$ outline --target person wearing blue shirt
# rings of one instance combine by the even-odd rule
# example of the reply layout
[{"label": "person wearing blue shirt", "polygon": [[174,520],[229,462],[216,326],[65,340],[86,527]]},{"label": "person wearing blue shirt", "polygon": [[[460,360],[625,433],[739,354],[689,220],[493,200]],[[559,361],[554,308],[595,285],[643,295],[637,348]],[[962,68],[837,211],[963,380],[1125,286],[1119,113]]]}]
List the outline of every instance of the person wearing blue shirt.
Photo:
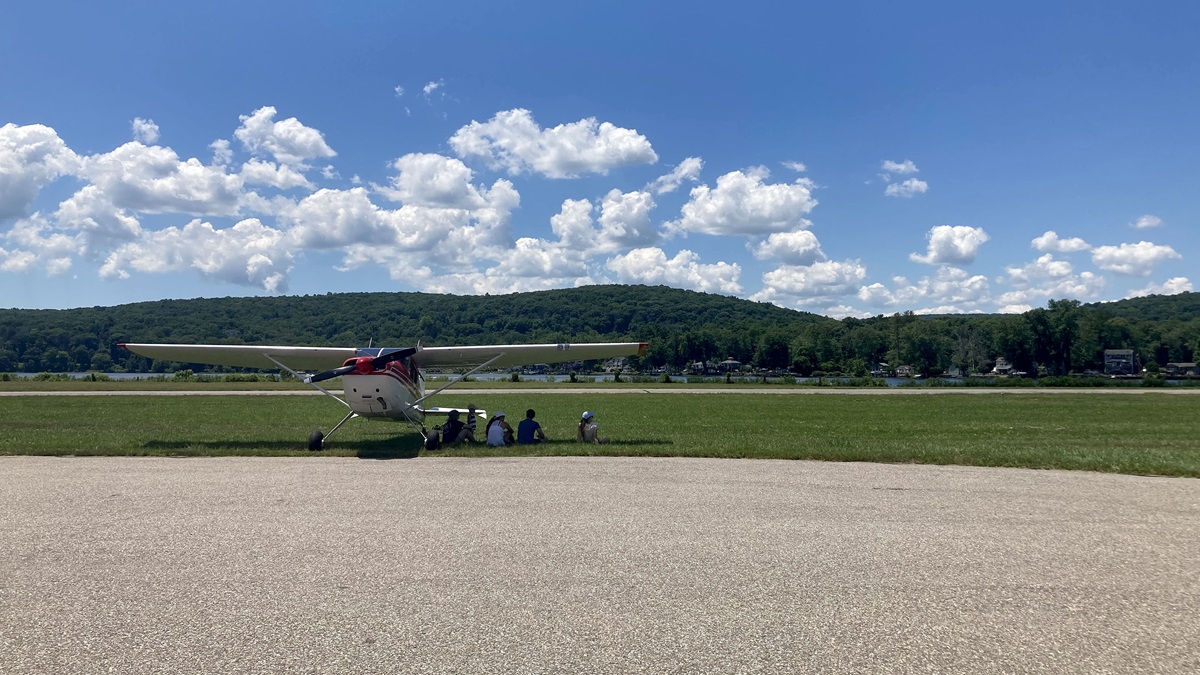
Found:
[{"label": "person wearing blue shirt", "polygon": [[534,420],[535,412],[533,409],[528,409],[526,413],[526,418],[518,424],[516,441],[521,444],[534,444],[546,440],[546,437],[539,423]]}]

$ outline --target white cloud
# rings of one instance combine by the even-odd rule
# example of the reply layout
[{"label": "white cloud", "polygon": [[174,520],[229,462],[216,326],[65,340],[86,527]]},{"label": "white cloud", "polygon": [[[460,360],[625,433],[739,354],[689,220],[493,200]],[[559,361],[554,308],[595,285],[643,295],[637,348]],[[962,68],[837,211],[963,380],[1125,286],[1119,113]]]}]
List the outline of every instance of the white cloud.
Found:
[{"label": "white cloud", "polygon": [[398,98],[403,97],[405,93],[405,90],[403,86],[397,85],[394,89],[395,96]]},{"label": "white cloud", "polygon": [[693,182],[697,181],[703,165],[702,159],[695,157],[689,157],[684,160],[669,173],[658,178],[647,186],[647,190],[659,195],[673,192],[686,180]]},{"label": "white cloud", "polygon": [[138,117],[131,122],[134,139],[135,140],[148,145],[156,143],[160,137],[160,131],[158,126],[151,120]]},{"label": "white cloud", "polygon": [[240,175],[244,183],[267,185],[283,190],[299,187],[313,188],[312,183],[302,174],[286,164],[276,165],[271,162],[256,159],[252,159],[243,164]]},{"label": "white cloud", "polygon": [[539,239],[529,238],[521,238],[516,241],[513,250],[505,258],[502,268],[507,275],[515,277],[537,277],[558,285],[564,280],[582,279],[589,274],[583,252],[564,249]]},{"label": "white cloud", "polygon": [[429,81],[422,89],[424,95],[427,97],[444,86],[444,80],[439,80],[437,81]]},{"label": "white cloud", "polygon": [[857,297],[866,304],[877,307],[916,307],[913,311],[919,314],[940,314],[978,311],[990,298],[990,287],[984,275],[971,275],[963,269],[951,266],[941,266],[932,277],[925,277],[913,284],[904,277],[898,276],[892,279],[894,290],[878,282],[858,289]]},{"label": "white cloud", "polygon": [[1151,295],[1173,295],[1186,292],[1191,292],[1195,289],[1187,277],[1174,277],[1161,284],[1156,284],[1152,283],[1143,288],[1130,291],[1126,298],[1144,297]]},{"label": "white cloud", "polygon": [[1072,265],[1066,261],[1055,260],[1052,254],[1048,253],[1041,256],[1034,261],[1021,267],[1010,266],[1005,268],[1005,276],[998,278],[998,282],[1019,286],[1024,286],[1047,279],[1055,279],[1065,277],[1071,274],[1073,270]]},{"label": "white cloud", "polygon": [[793,265],[783,265],[762,275],[763,289],[749,298],[756,301],[769,302],[783,306],[805,306],[830,303],[843,296],[854,293],[866,275],[866,268],[857,260],[824,261],[805,266]]},{"label": "white cloud", "polygon": [[626,193],[614,189],[605,195],[601,202],[599,245],[599,250],[605,252],[631,248],[641,248],[657,242],[661,237],[658,231],[652,226],[649,215],[655,204],[649,192],[637,191]]},{"label": "white cloud", "polygon": [[71,268],[73,257],[80,252],[80,243],[76,238],[52,231],[45,218],[36,213],[29,218],[18,220],[9,231],[0,237],[20,248],[10,250],[0,249],[0,271],[23,273],[32,270],[39,262],[50,276],[64,273]]},{"label": "white cloud", "polygon": [[194,158],[182,162],[172,149],[158,146],[146,146],[136,141],[127,143],[107,153],[88,156],[84,159],[78,175],[91,181],[116,208],[151,213],[179,212],[200,215],[234,215],[237,211],[244,181],[238,175],[226,174],[223,167],[204,165]]},{"label": "white cloud", "polygon": [[321,169],[322,177],[328,180],[333,180],[340,179],[340,173],[335,169],[333,165],[327,165]]},{"label": "white cloud", "polygon": [[1031,246],[1039,251],[1048,252],[1077,252],[1091,249],[1091,246],[1087,242],[1080,238],[1073,238],[1063,239],[1058,236],[1055,231],[1051,230],[1038,237],[1034,238],[1031,242]]},{"label": "white cloud", "polygon": [[559,238],[561,246],[568,249],[589,249],[595,245],[594,240],[597,235],[591,214],[594,205],[588,200],[566,199],[563,203],[558,214],[551,218],[551,228],[554,234]]},{"label": "white cloud", "polygon": [[1161,225],[1163,221],[1157,216],[1147,214],[1139,217],[1132,225],[1135,229],[1144,229],[1157,227]]},{"label": "white cloud", "polygon": [[125,209],[115,206],[104,191],[93,184],[82,188],[69,198],[60,203],[54,215],[57,225],[61,228],[80,231],[81,253],[94,256],[106,251],[113,245],[134,240],[141,236],[142,230],[139,220]]},{"label": "white cloud", "polygon": [[24,215],[43,187],[61,176],[73,174],[78,168],[80,160],[66,145],[52,128],[41,125],[18,126],[10,123],[0,127],[0,221]]},{"label": "white cloud", "polygon": [[795,232],[773,233],[751,251],[756,259],[763,260],[775,258],[786,264],[795,265],[810,265],[816,262],[823,261],[826,257],[821,248],[816,236],[809,230],[801,230]]},{"label": "white cloud", "polygon": [[1005,313],[1020,307],[1042,306],[1051,298],[1062,298],[1084,300],[1096,300],[1106,285],[1106,280],[1097,274],[1086,271],[1079,274],[1047,279],[1041,282],[1001,294],[996,302]]},{"label": "white cloud", "polygon": [[292,264],[292,254],[283,246],[284,234],[253,219],[244,220],[227,229],[216,229],[209,223],[194,219],[182,228],[170,227],[154,232],[148,232],[138,241],[122,245],[109,256],[101,269],[101,277],[126,279],[130,276],[129,270],[147,273],[175,272],[192,269],[206,276],[237,285],[259,287],[269,292],[287,292],[287,276]]},{"label": "white cloud", "polygon": [[911,253],[909,257],[912,261],[930,264],[964,264],[973,262],[981,245],[990,239],[984,229],[965,226],[943,226],[932,227],[927,236],[928,248],[926,255]]},{"label": "white cloud", "polygon": [[899,183],[889,184],[885,190],[885,195],[896,197],[909,198],[917,194],[925,193],[928,189],[928,184],[924,181],[915,178],[911,178]]},{"label": "white cloud", "polygon": [[337,156],[335,152],[327,145],[321,132],[313,128],[305,126],[294,117],[277,122],[273,120],[277,112],[274,107],[265,106],[248,115],[240,116],[241,126],[233,133],[247,150],[255,154],[268,153],[281,163],[303,167],[308,160],[317,158]]},{"label": "white cloud", "polygon": [[915,173],[919,171],[914,162],[910,160],[906,160],[902,162],[897,162],[890,160],[884,160],[881,164],[882,170],[888,173],[893,173],[903,175]]},{"label": "white cloud", "polygon": [[[471,183],[473,171],[460,160],[435,154],[413,153],[398,158],[392,165],[400,172],[394,177],[390,188],[376,187],[379,192],[390,199],[414,205],[469,209],[481,208],[487,204],[486,194]],[[512,185],[504,180],[505,185]]]},{"label": "white cloud", "polygon": [[1165,245],[1157,245],[1144,240],[1135,244],[1125,243],[1118,246],[1097,246],[1092,252],[1093,263],[1101,269],[1123,275],[1138,276],[1149,276],[1159,264],[1170,259],[1178,259],[1182,257],[1172,247]]},{"label": "white cloud", "polygon": [[803,217],[819,203],[812,196],[812,182],[802,177],[792,183],[765,184],[764,180],[770,176],[769,171],[761,166],[746,170],[730,172],[718,178],[716,189],[710,189],[706,184],[691,189],[690,200],[682,208],[682,218],[666,224],[671,231],[694,232],[716,235],[763,235],[806,228],[811,224]]},{"label": "white cloud", "polygon": [[807,167],[804,163],[796,161],[792,161],[783,161],[782,165],[791,170],[802,173],[807,171]]},{"label": "white cloud", "polygon": [[233,153],[230,142],[226,139],[216,139],[209,146],[213,151],[213,165],[226,166],[232,163],[233,157]]},{"label": "white cloud", "polygon": [[689,250],[681,250],[675,257],[668,259],[660,248],[633,249],[626,254],[613,257],[607,263],[606,267],[616,273],[620,282],[654,285],[665,285],[699,291],[735,295],[743,292],[739,282],[741,269],[739,265],[722,262],[714,264],[701,264],[698,255]]},{"label": "white cloud", "polygon": [[607,174],[610,169],[633,164],[653,164],[658,158],[647,139],[633,130],[621,128],[607,122],[598,123],[594,117],[542,130],[527,109],[501,111],[486,123],[474,121],[458,130],[448,141],[459,157],[483,159],[492,169],[505,169],[512,175],[532,171],[551,178],[571,178],[587,173]]}]

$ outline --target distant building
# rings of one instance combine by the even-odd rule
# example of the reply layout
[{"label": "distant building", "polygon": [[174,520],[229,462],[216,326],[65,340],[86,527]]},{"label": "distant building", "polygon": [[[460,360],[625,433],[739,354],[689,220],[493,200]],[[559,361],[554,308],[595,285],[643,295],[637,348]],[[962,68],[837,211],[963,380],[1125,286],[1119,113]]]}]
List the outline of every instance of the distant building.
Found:
[{"label": "distant building", "polygon": [[1182,376],[1200,376],[1200,367],[1197,363],[1183,362],[1174,362],[1165,364],[1164,370],[1167,375]]},{"label": "distant building", "polygon": [[998,357],[994,366],[991,372],[1002,376],[1006,376],[1012,374],[1012,365],[1003,357]]},{"label": "distant building", "polygon": [[1108,375],[1134,375],[1141,372],[1141,365],[1138,356],[1133,349],[1112,349],[1104,351],[1104,372]]},{"label": "distant building", "polygon": [[914,370],[912,366],[908,365],[901,365],[896,368],[896,377],[914,377]]}]

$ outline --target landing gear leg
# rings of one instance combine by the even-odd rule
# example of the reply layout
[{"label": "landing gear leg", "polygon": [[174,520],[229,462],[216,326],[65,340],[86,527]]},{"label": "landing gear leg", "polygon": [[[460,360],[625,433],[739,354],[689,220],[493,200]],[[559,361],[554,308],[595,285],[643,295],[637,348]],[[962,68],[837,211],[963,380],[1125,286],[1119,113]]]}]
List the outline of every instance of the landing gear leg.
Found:
[{"label": "landing gear leg", "polygon": [[311,451],[319,451],[324,449],[324,441],[336,431],[344,423],[357,414],[352,412],[345,416],[342,420],[333,427],[328,434],[323,434],[319,428],[310,433],[308,441],[308,449]]}]

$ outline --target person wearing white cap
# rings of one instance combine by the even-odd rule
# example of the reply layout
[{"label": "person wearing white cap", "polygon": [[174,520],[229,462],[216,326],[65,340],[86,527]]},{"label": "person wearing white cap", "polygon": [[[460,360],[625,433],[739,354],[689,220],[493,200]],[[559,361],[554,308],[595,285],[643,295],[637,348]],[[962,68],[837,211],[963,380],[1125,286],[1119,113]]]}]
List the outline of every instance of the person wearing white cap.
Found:
[{"label": "person wearing white cap", "polygon": [[496,411],[486,426],[486,441],[488,446],[505,446],[513,443],[513,437],[514,433],[512,428],[505,420],[505,413],[502,411]]},{"label": "person wearing white cap", "polygon": [[597,444],[605,444],[611,442],[608,437],[601,438],[599,435],[598,426],[595,420],[595,414],[590,411],[585,411],[582,416],[578,429],[577,438],[578,442]]}]

